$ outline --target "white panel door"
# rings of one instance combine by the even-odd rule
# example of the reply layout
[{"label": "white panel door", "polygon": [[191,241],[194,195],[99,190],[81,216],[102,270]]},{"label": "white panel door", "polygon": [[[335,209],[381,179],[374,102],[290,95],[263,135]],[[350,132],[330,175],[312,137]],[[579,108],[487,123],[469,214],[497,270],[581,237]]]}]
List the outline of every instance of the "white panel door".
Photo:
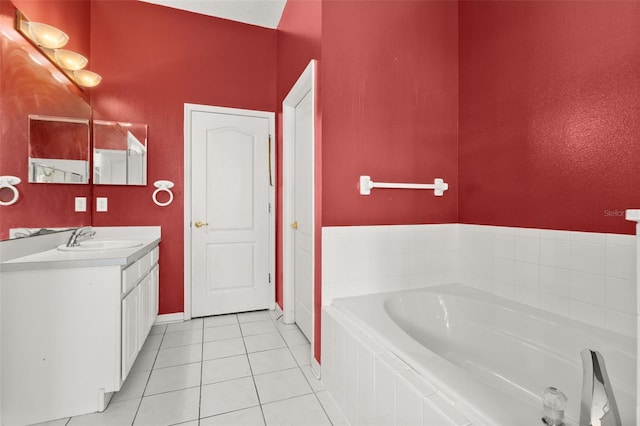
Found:
[{"label": "white panel door", "polygon": [[313,193],[313,156],[313,118],[313,109],[311,91],[309,91],[295,108],[294,176],[294,216],[296,223],[296,229],[294,235],[294,297],[295,321],[308,340],[312,341],[312,295],[314,278],[313,273]]},{"label": "white panel door", "polygon": [[269,249],[270,243],[269,220],[269,119],[262,117],[198,111],[193,111],[192,116],[191,148],[192,156],[192,239],[192,298],[192,316],[196,317],[269,308],[271,299],[269,280]]}]

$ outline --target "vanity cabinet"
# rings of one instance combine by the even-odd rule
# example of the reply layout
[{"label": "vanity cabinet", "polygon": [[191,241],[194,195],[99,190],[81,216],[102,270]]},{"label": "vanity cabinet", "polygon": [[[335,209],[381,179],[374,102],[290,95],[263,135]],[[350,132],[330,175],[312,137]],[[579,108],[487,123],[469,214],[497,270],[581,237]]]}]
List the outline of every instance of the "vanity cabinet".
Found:
[{"label": "vanity cabinet", "polygon": [[63,262],[53,267],[43,267],[20,270],[2,270],[0,283],[1,287],[1,411],[3,424],[20,425],[36,423],[105,410],[113,393],[121,389],[158,313],[159,239],[114,258],[103,257],[97,260]]},{"label": "vanity cabinet", "polygon": [[122,280],[123,296],[121,304],[122,320],[122,364],[121,373],[124,382],[156,318],[158,311],[158,278],[159,274],[158,257],[159,251],[157,247],[135,263],[126,268],[122,273]]}]

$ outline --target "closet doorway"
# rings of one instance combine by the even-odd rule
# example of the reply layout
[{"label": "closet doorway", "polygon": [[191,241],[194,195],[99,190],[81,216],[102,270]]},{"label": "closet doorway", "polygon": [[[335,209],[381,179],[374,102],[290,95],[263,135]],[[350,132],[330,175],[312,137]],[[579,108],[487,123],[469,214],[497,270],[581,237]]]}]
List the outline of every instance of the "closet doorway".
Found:
[{"label": "closet doorway", "polygon": [[185,318],[188,318],[274,308],[274,275],[275,229],[273,159],[271,142],[274,124],[274,113],[197,105],[185,104]]},{"label": "closet doorway", "polygon": [[[314,292],[315,272],[315,227],[315,99],[314,86],[316,61],[311,61],[299,78],[283,102],[283,306],[285,323],[296,323],[311,344],[311,358],[313,362],[315,326]],[[317,363],[311,362],[316,371]]]}]

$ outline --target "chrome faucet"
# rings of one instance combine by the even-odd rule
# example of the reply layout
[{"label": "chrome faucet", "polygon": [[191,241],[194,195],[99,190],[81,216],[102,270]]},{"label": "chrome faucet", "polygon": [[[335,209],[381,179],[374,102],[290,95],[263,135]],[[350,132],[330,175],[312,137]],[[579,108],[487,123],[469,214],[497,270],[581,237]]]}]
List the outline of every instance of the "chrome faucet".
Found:
[{"label": "chrome faucet", "polygon": [[68,247],[74,247],[78,246],[81,241],[94,237],[95,233],[89,225],[85,227],[81,227],[74,230],[68,241],[66,245]]},{"label": "chrome faucet", "polygon": [[589,349],[584,349],[581,353],[583,365],[583,380],[579,426],[622,426],[620,415],[606,370],[603,356],[597,351]]}]

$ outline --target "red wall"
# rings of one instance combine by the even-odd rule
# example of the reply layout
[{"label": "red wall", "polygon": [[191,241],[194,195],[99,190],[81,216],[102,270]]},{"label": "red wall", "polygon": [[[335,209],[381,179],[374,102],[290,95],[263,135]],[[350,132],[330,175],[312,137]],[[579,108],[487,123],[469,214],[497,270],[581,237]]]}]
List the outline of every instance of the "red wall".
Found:
[{"label": "red wall", "polygon": [[[277,193],[278,201],[276,239],[276,302],[283,307],[283,284],[282,261],[283,256],[282,233],[282,226],[289,226],[282,223],[282,119],[282,103],[301,74],[312,59],[321,60],[322,4],[321,0],[288,0],[278,27],[278,69],[277,82],[278,134],[277,157],[278,165]],[[321,299],[321,236],[322,218],[321,214],[322,198],[321,175],[322,119],[322,105],[318,102],[321,85],[316,80],[315,153],[315,179],[317,183],[315,190],[315,220],[316,224],[315,235],[315,260],[316,264],[314,288],[314,297],[316,314],[315,323],[315,357],[320,360],[320,321]]]},{"label": "red wall", "polygon": [[460,5],[460,102],[459,165],[460,174],[459,221],[467,223],[633,234],[635,225],[624,220],[624,209],[640,207],[640,2],[516,2],[462,1]]},{"label": "red wall", "polygon": [[[458,84],[458,48],[457,2],[441,1],[345,1],[323,2],[321,83],[323,114],[322,182],[323,226],[456,222],[458,194],[457,138]],[[360,175],[370,175],[374,181],[399,182],[431,182],[438,176],[451,185],[443,197],[434,197],[432,192],[409,190],[373,190],[370,196],[360,196],[357,185]]]},{"label": "red wall", "polygon": [[[321,226],[455,222],[457,215],[457,8],[456,2],[390,1],[363,2],[362,1],[316,2],[288,1],[279,29],[278,102],[282,100],[311,58],[319,59],[316,149],[316,194],[315,357],[320,360],[321,256]],[[376,180],[428,182],[437,177],[444,177],[452,188],[443,198],[416,191],[374,191],[370,197],[360,197],[357,186],[359,175],[369,174]],[[278,273],[278,301],[281,305],[282,275]]]},{"label": "red wall", "polygon": [[[101,85],[91,90],[95,119],[148,123],[148,187],[94,186],[95,197],[108,197],[109,209],[108,213],[94,213],[92,224],[96,226],[162,225],[160,296],[160,314],[182,312],[184,305],[184,247],[183,234],[184,212],[183,128],[184,102],[259,110],[276,111],[276,31],[136,1],[96,1],[91,2],[91,67],[103,77]],[[175,182],[173,203],[167,207],[158,207],[151,201],[152,183],[160,178]]]},{"label": "red wall", "polygon": [[[68,47],[89,56],[89,1],[16,1],[14,6],[10,1],[0,0],[0,40],[1,44],[0,55],[0,143],[0,175],[15,175],[23,181],[17,187],[21,196],[15,205],[0,207],[0,239],[8,238],[10,228],[23,227],[71,227],[91,224],[91,212],[79,213],[74,212],[74,197],[91,197],[91,185],[28,183],[28,114],[34,114],[89,119],[91,115],[87,92],[82,92],[67,80],[58,81],[52,75],[57,69],[14,29],[14,12],[16,6],[32,20],[45,22],[57,26],[70,36]],[[13,195],[7,190],[0,190],[0,199],[7,200]],[[30,56],[36,57],[43,65],[37,64]]]}]

